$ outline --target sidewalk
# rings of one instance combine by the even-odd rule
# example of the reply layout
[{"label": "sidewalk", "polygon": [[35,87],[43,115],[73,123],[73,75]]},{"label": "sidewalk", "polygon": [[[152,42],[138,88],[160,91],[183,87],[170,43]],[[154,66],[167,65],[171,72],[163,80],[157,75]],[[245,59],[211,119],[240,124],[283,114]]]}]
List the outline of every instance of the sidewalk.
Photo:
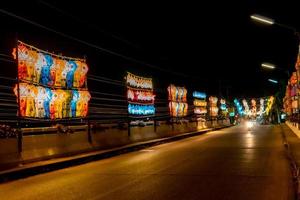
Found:
[{"label": "sidewalk", "polygon": [[289,159],[293,176],[294,181],[297,195],[296,193],[297,198],[295,199],[300,199],[300,178],[299,174],[300,160],[300,130],[298,130],[298,127],[293,126],[293,124],[289,122],[286,122],[285,125],[281,125],[282,131],[283,131],[284,143],[287,153],[287,158]]},{"label": "sidewalk", "polygon": [[8,181],[26,177],[38,174],[52,171],[68,167],[82,164],[114,156],[124,153],[130,152],[142,149],[148,147],[178,140],[194,136],[203,134],[207,132],[221,129],[226,128],[231,126],[221,126],[223,127],[210,128],[192,132],[184,133],[179,135],[157,139],[141,142],[139,142],[119,147],[106,150],[96,151],[81,154],[62,158],[58,158],[49,160],[30,163],[24,165],[20,164],[18,167],[0,172],[0,182]]}]

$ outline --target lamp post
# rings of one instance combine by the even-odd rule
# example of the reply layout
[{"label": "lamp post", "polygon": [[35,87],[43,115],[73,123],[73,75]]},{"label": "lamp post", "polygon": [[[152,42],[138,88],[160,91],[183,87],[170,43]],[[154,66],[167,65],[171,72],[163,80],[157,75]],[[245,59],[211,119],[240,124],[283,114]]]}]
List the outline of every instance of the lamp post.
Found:
[{"label": "lamp post", "polygon": [[[292,27],[288,25],[282,24],[277,22],[273,19],[261,15],[255,14],[254,14],[250,16],[251,19],[257,22],[267,25],[275,25],[281,28],[286,29],[290,31],[296,36],[298,45],[299,45],[300,37],[300,35],[296,28]],[[299,99],[298,90],[300,89],[299,86],[298,71],[297,67],[296,70],[297,81],[296,85],[297,91],[296,95],[298,108],[297,111],[297,121],[298,127],[300,130],[299,121]],[[265,65],[261,67],[272,69],[273,66],[272,66]],[[289,73],[287,69],[287,71],[289,77]],[[274,67],[275,69],[275,66]]]},{"label": "lamp post", "polygon": [[265,63],[265,62],[261,64],[261,66],[263,69],[270,70],[279,70],[285,72],[287,75],[289,79],[290,77],[290,75],[289,70],[282,68],[279,67],[271,63]]}]

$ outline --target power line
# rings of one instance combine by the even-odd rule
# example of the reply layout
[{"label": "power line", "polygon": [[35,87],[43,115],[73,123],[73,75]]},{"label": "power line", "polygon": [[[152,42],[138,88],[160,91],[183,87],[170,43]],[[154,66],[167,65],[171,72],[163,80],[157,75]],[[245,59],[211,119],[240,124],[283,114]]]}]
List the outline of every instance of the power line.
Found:
[{"label": "power line", "polygon": [[144,62],[128,56],[123,55],[107,49],[101,47],[92,43],[82,40],[78,38],[64,33],[48,27],[41,24],[28,19],[10,12],[3,9],[0,9],[0,12],[11,17],[15,18],[27,23],[43,29],[69,39],[85,45],[96,49],[106,53],[108,53],[112,55],[117,56],[124,59],[140,64],[154,69],[173,74],[179,76],[185,77],[187,78],[191,76],[188,76],[188,75],[170,70],[164,69]]},{"label": "power line", "polygon": [[76,20],[81,23],[85,25],[87,25],[96,30],[107,35],[109,35],[113,38],[123,42],[124,43],[131,46],[135,48],[138,48],[137,45],[136,45],[129,41],[125,39],[108,32],[101,29],[97,26],[94,24],[90,24],[87,20],[83,20],[77,17],[76,17],[68,12],[65,11],[59,8],[58,8],[51,4],[42,0],[39,0],[38,2],[56,11],[61,14],[69,17]]}]

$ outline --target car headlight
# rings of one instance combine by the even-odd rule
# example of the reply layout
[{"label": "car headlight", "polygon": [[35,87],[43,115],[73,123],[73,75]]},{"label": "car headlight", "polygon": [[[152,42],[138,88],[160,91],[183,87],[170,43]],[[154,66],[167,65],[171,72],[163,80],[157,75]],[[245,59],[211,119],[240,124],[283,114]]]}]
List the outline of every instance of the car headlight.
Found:
[{"label": "car headlight", "polygon": [[253,122],[247,121],[246,124],[247,128],[252,128],[253,126]]}]

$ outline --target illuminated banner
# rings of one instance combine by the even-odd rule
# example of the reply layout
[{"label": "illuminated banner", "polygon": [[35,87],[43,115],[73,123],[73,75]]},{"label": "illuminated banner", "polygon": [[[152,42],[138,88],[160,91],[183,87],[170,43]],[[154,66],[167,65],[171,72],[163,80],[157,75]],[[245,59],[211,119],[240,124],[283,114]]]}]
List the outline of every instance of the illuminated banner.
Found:
[{"label": "illuminated banner", "polygon": [[127,72],[126,78],[127,90],[128,112],[130,115],[137,116],[143,116],[154,115],[155,113],[154,100],[155,102],[155,96],[153,93],[153,88],[152,79],[143,77],[137,76],[131,73]]},{"label": "illuminated banner", "polygon": [[187,99],[187,90],[183,87],[176,87],[176,86],[172,84],[167,88],[168,92],[169,106],[170,115],[173,117],[183,117],[187,115],[188,113],[188,104],[186,103]]},{"label": "illuminated banner", "polygon": [[211,107],[209,108],[210,112],[210,114],[213,118],[214,117],[218,116],[218,109],[219,111],[218,107]]},{"label": "illuminated banner", "polygon": [[290,95],[292,97],[296,96],[297,94],[297,86],[295,85],[293,86],[291,86]]},{"label": "illuminated banner", "polygon": [[248,104],[246,100],[247,99],[243,99],[242,101],[244,108],[244,113],[247,115],[249,115],[250,111]]},{"label": "illuminated banner", "polygon": [[193,93],[193,97],[201,99],[206,99],[206,94],[202,92],[194,91]]},{"label": "illuminated banner", "polygon": [[291,77],[290,80],[291,85],[295,85],[297,82],[297,76],[296,72],[293,72]]},{"label": "illuminated banner", "polygon": [[256,116],[257,112],[256,101],[257,100],[253,99],[251,101],[251,114],[252,116]]},{"label": "illuminated banner", "polygon": [[135,88],[146,89],[153,90],[152,78],[148,78],[137,76],[131,73],[127,72],[126,80],[127,86]]},{"label": "illuminated banner", "polygon": [[264,107],[264,100],[262,97],[260,100],[260,108],[258,114],[261,115],[265,112]]},{"label": "illuminated banner", "polygon": [[219,108],[217,106],[218,98],[216,97],[210,96],[209,99],[209,107],[210,105],[209,109],[210,113],[209,113],[211,117],[215,117],[218,116],[218,112]]},{"label": "illuminated banner", "polygon": [[[20,115],[23,117],[53,119],[71,118],[78,117],[86,117],[88,113],[88,103],[91,97],[89,92],[84,90],[73,90],[51,89],[46,87],[38,86],[26,83],[19,83],[20,105]],[[14,92],[16,96],[18,95],[17,84],[14,88]]]},{"label": "illuminated banner", "polygon": [[292,107],[293,109],[297,109],[298,107],[298,100],[293,100],[292,103]]},{"label": "illuminated banner", "polygon": [[270,96],[267,101],[266,111],[266,115],[269,115],[269,113],[273,105],[274,101],[274,97],[272,96]]},{"label": "illuminated banner", "polygon": [[177,102],[169,102],[169,106],[170,114],[172,117],[183,117],[187,115],[188,109],[188,105],[187,103]]},{"label": "illuminated banner", "polygon": [[141,105],[129,104],[128,107],[128,113],[134,115],[153,115],[155,114],[155,110],[154,105]]},{"label": "illuminated banner", "polygon": [[220,108],[222,111],[227,110],[226,101],[225,99],[220,99]]},{"label": "illuminated banner", "polygon": [[136,102],[155,103],[154,102],[155,96],[152,91],[144,91],[132,89],[129,88],[127,91],[127,97],[129,101]]},{"label": "illuminated banner", "polygon": [[204,107],[195,107],[194,109],[194,113],[197,114],[206,114],[207,113],[207,109]]},{"label": "illuminated banner", "polygon": [[60,88],[65,88],[69,89],[85,87],[86,80],[86,76],[88,71],[88,67],[84,59],[71,58],[53,54],[39,49],[35,47],[26,44],[18,40],[18,50],[17,54],[15,48],[13,52],[14,57],[18,59],[18,72],[19,80],[31,83],[39,84],[41,85]]},{"label": "illuminated banner", "polygon": [[19,114],[21,117],[50,119],[77,118],[87,117],[88,112],[88,104],[91,97],[86,86],[86,76],[88,71],[88,67],[84,59],[79,59],[61,56],[50,53],[24,43],[18,40],[18,46],[13,51],[14,58],[18,60],[18,82],[14,88],[14,92],[17,97],[19,108]]},{"label": "illuminated banner", "polygon": [[187,102],[186,101],[187,95],[187,90],[183,87],[177,87],[173,85],[171,85],[168,87],[169,101]]},{"label": "illuminated banner", "polygon": [[193,103],[195,105],[193,106],[200,107],[206,107],[207,106],[207,102],[205,100],[201,100],[195,99]]},{"label": "illuminated banner", "polygon": [[234,99],[234,102],[237,108],[239,115],[243,115],[243,109],[241,105],[237,99]]},{"label": "illuminated banner", "polygon": [[194,100],[193,105],[194,103],[194,114],[199,115],[204,115],[202,116],[203,118],[206,113],[207,113],[207,108],[206,110],[207,105],[206,98],[206,94],[202,92],[194,91],[193,94]]}]

